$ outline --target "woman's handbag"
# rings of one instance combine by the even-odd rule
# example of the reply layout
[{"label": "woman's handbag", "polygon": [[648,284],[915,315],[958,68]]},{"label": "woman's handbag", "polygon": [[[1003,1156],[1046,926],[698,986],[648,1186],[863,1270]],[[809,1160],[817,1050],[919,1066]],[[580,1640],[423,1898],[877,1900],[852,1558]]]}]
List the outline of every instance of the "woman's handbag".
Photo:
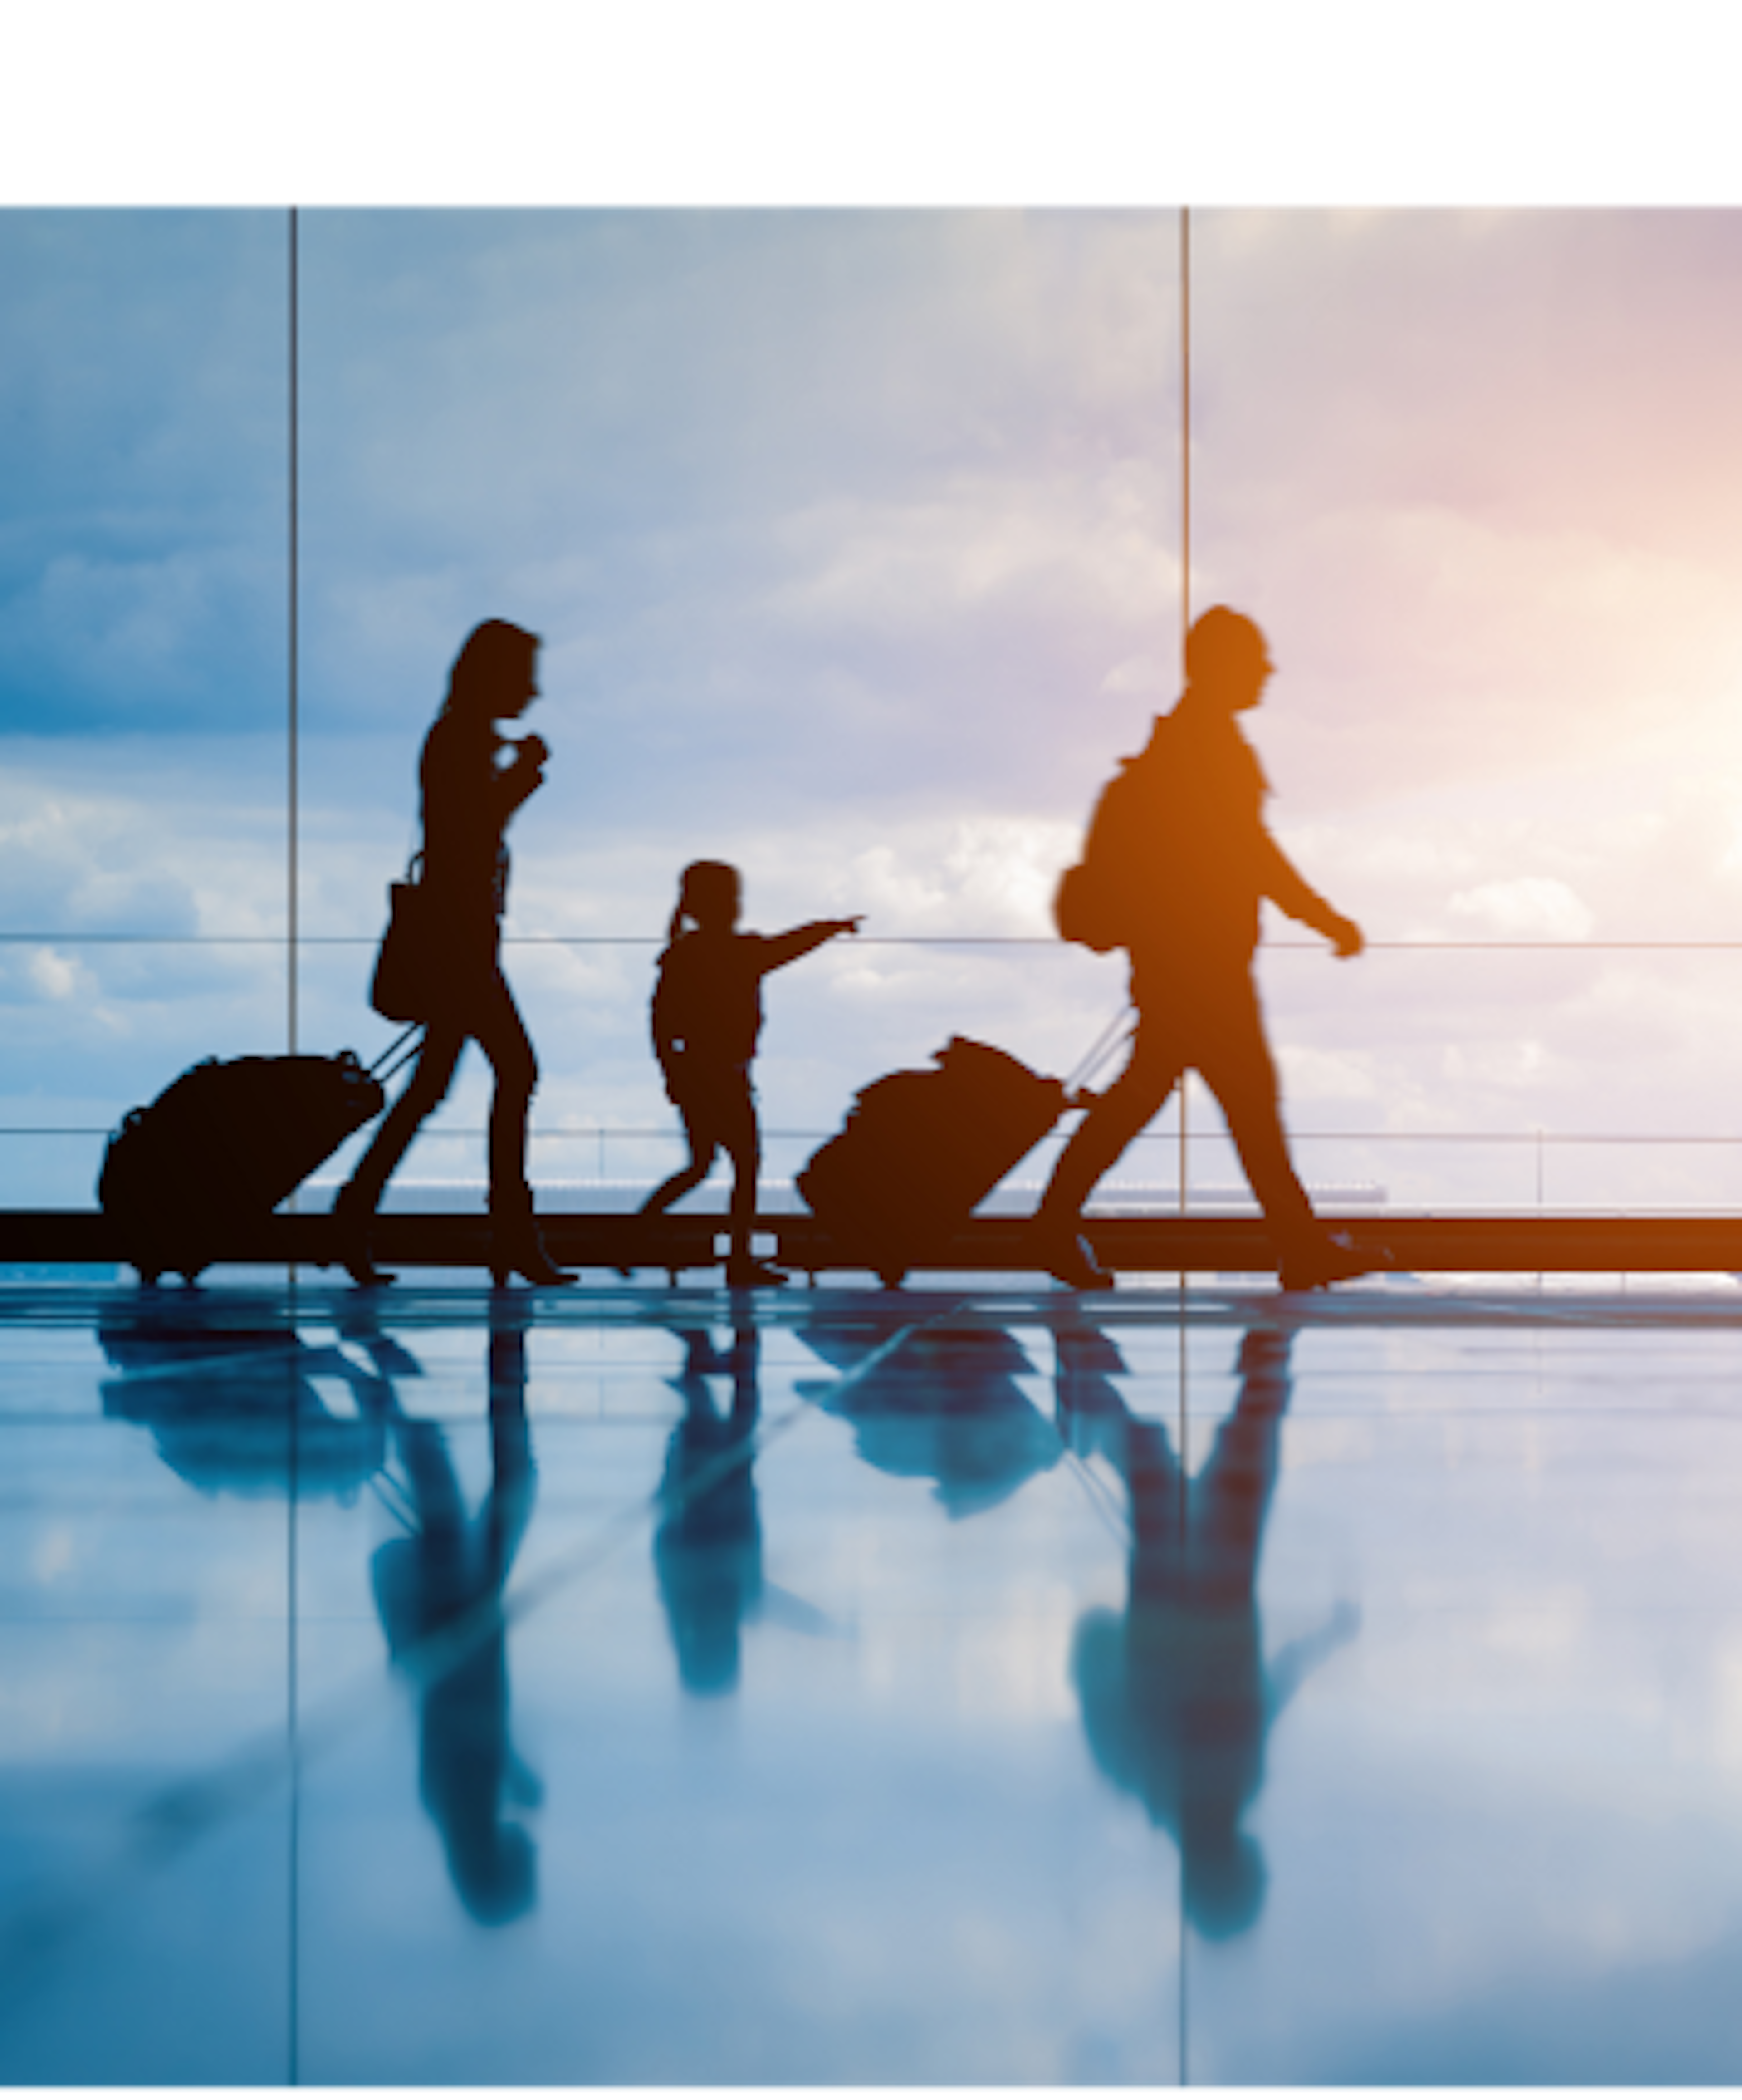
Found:
[{"label": "woman's handbag", "polygon": [[404,880],[389,884],[389,920],[377,955],[370,989],[370,1004],[383,1017],[400,1022],[430,1021],[441,1001],[443,949],[441,926],[431,896],[421,880],[422,855],[419,853],[409,863]]}]

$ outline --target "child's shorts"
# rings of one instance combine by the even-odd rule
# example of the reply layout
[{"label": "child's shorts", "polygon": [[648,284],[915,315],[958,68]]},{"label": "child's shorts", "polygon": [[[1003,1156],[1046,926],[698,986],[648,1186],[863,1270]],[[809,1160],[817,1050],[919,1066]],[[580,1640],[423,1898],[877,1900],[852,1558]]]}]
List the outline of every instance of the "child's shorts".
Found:
[{"label": "child's shorts", "polygon": [[753,1139],[756,1131],[756,1095],[748,1067],[739,1066],[704,1075],[682,1074],[679,1082],[681,1091],[673,1096],[693,1150],[730,1146],[747,1133]]}]

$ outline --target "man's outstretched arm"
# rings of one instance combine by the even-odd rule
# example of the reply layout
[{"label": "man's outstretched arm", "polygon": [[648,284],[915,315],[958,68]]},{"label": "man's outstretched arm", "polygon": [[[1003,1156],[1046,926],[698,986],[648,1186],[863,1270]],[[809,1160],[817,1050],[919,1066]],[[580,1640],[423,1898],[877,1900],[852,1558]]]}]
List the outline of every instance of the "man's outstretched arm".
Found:
[{"label": "man's outstretched arm", "polygon": [[1260,872],[1262,893],[1268,897],[1288,915],[1317,932],[1331,942],[1338,958],[1347,958],[1360,954],[1365,942],[1357,924],[1342,915],[1308,884],[1274,840],[1267,835],[1264,840],[1265,859]]}]

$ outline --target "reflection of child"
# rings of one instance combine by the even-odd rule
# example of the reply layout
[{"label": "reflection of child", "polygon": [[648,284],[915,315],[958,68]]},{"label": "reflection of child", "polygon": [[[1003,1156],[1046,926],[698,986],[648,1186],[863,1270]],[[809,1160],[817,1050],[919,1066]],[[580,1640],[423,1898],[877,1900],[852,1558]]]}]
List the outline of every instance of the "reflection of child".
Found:
[{"label": "reflection of child", "polygon": [[685,869],[652,1000],[652,1036],[668,1096],[680,1111],[690,1154],[687,1165],[655,1189],[642,1207],[642,1215],[661,1213],[703,1180],[718,1150],[725,1149],[734,1167],[726,1282],[734,1286],[784,1282],[783,1273],[752,1258],[750,1246],[760,1162],[760,1134],[750,1071],[762,1024],[761,981],[770,973],[814,950],[831,938],[858,930],[859,918],[814,921],[772,937],[737,931],[742,889],[738,871],[720,862],[697,862]]}]

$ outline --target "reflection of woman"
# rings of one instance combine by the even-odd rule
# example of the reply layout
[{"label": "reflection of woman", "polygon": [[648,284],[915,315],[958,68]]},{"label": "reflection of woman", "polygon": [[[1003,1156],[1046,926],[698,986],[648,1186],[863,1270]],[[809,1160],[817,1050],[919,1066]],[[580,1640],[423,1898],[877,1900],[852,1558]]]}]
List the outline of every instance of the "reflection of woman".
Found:
[{"label": "reflection of woman", "polygon": [[[543,1785],[516,1751],[511,1737],[504,1588],[531,1515],[536,1481],[525,1401],[527,1374],[524,1334],[512,1316],[492,1317],[489,1343],[489,1410],[492,1470],[489,1490],[475,1517],[467,1519],[465,1496],[441,1427],[406,1417],[382,1378],[408,1488],[407,1534],[378,1548],[371,1569],[376,1600],[393,1657],[408,1670],[419,1696],[421,1798],[442,1836],[454,1885],[469,1913],[481,1924],[502,1924],[530,1910],[536,1897],[536,1847],[524,1817],[542,1802]],[[381,1346],[355,1328],[351,1338],[362,1340],[383,1370]]]},{"label": "reflection of woman", "polygon": [[478,1040],[492,1065],[495,1083],[489,1122],[489,1202],[493,1229],[490,1268],[499,1285],[517,1271],[536,1284],[571,1280],[552,1264],[538,1235],[525,1168],[527,1117],[538,1072],[532,1046],[501,967],[500,942],[509,863],[503,834],[515,810],[540,787],[548,748],[536,735],[515,742],[500,735],[496,724],[519,717],[536,696],[538,638],[505,621],[487,620],[470,634],[451,671],[448,695],[425,743],[420,769],[423,839],[423,886],[432,915],[442,924],[446,979],[441,1009],[430,1021],[412,1076],[334,1205],[340,1234],[336,1255],[359,1286],[392,1281],[371,1262],[368,1229],[385,1186],[421,1124],[445,1097],[466,1039]]}]

